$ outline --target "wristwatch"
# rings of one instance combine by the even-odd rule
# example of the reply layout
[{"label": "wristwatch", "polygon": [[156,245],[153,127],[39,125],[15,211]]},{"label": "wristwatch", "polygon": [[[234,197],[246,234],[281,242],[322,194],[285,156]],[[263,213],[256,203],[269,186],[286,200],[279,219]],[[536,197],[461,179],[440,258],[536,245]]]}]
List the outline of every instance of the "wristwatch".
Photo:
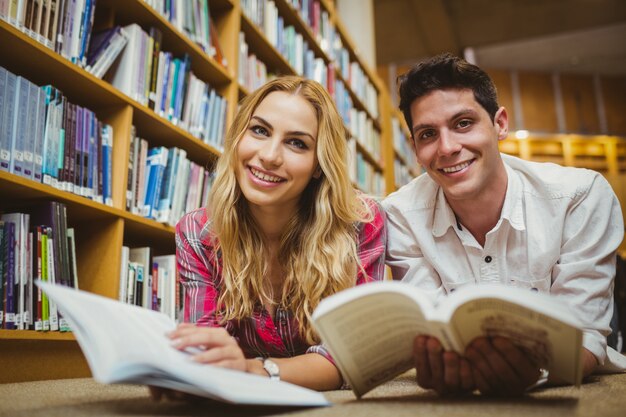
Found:
[{"label": "wristwatch", "polygon": [[278,364],[272,360],[268,358],[259,358],[262,359],[263,365],[264,370],[268,373],[270,380],[275,381],[279,381],[280,379],[280,370]]}]

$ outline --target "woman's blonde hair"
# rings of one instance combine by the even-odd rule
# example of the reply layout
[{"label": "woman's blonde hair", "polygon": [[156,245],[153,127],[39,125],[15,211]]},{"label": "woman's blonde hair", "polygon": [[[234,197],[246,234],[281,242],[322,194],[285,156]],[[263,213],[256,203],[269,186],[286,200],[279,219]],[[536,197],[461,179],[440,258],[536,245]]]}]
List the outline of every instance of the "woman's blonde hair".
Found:
[{"label": "woman's blonde hair", "polygon": [[[218,304],[218,314],[222,321],[243,319],[252,315],[257,302],[277,302],[296,316],[301,334],[311,345],[320,341],[310,323],[311,313],[324,297],[354,285],[360,265],[357,253],[357,222],[369,221],[372,215],[368,205],[354,190],[347,171],[347,131],[332,99],[319,83],[299,77],[287,76],[268,82],[243,100],[225,139],[225,149],[216,166],[215,178],[208,207],[217,248],[221,251],[222,265],[222,279]],[[268,270],[267,247],[248,207],[237,181],[236,172],[238,161],[237,146],[247,129],[254,111],[267,95],[277,90],[302,97],[314,107],[318,122],[318,132],[316,152],[322,174],[319,178],[313,178],[301,195],[299,210],[290,220],[281,237],[277,260],[286,275],[280,299],[271,293],[271,287],[265,277]]]}]

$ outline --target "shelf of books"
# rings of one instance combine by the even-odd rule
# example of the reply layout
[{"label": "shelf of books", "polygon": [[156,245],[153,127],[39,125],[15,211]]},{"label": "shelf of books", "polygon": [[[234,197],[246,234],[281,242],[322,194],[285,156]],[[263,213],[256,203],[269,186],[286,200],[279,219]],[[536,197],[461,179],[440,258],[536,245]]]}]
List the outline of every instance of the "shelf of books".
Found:
[{"label": "shelf of books", "polygon": [[298,74],[321,82],[334,97],[349,133],[353,182],[364,192],[382,196],[393,189],[393,164],[386,159],[386,122],[379,110],[383,97],[379,81],[358,57],[336,14],[333,2],[326,0],[192,0],[180,3],[157,0],[17,0],[0,2],[0,346],[0,383],[90,375],[89,371],[67,324],[56,308],[34,283],[37,279],[59,283],[162,312],[176,319],[182,305],[175,267],[174,225],[184,213],[205,205],[212,182],[212,167],[222,150],[223,138],[240,100],[275,75]]},{"label": "shelf of books", "polygon": [[419,169],[411,142],[410,135],[403,116],[399,110],[395,110],[392,114],[391,119],[391,133],[393,138],[394,168],[394,177],[396,189],[406,184],[419,174],[417,169]]}]

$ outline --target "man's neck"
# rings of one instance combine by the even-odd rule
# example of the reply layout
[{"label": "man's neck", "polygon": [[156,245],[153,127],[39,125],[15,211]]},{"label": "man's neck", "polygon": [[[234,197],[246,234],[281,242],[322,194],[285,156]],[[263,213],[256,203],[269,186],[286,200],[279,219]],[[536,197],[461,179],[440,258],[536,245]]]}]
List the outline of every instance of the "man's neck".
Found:
[{"label": "man's neck", "polygon": [[458,222],[470,232],[481,246],[484,246],[487,233],[495,227],[500,219],[506,195],[507,185],[507,181],[502,185],[491,189],[489,193],[470,200],[455,201],[447,200],[456,217]]}]

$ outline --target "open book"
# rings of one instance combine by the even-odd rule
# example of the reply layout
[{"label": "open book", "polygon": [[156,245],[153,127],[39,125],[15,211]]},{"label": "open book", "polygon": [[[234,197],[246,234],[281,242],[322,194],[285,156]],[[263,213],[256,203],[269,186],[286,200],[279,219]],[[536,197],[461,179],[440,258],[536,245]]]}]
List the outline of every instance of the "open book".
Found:
[{"label": "open book", "polygon": [[358,397],[414,366],[413,343],[415,336],[422,334],[437,337],[445,349],[463,353],[467,345],[478,336],[505,336],[529,354],[538,365],[566,382],[579,385],[582,378],[582,331],[580,325],[565,305],[550,296],[512,287],[489,285],[474,285],[459,288],[436,306],[417,288],[401,282],[377,282],[351,288],[324,299],[313,313],[313,322],[323,342],[327,346],[343,376]]},{"label": "open book", "polygon": [[86,292],[38,281],[37,285],[54,301],[67,320],[86,358],[95,380],[102,383],[121,383],[144,384],[173,389],[230,403],[282,406],[322,406],[330,404],[321,393],[280,381],[272,381],[268,378],[243,372],[197,363],[190,360],[189,354],[174,349],[165,334],[176,327],[175,322],[165,314],[134,306]]}]

